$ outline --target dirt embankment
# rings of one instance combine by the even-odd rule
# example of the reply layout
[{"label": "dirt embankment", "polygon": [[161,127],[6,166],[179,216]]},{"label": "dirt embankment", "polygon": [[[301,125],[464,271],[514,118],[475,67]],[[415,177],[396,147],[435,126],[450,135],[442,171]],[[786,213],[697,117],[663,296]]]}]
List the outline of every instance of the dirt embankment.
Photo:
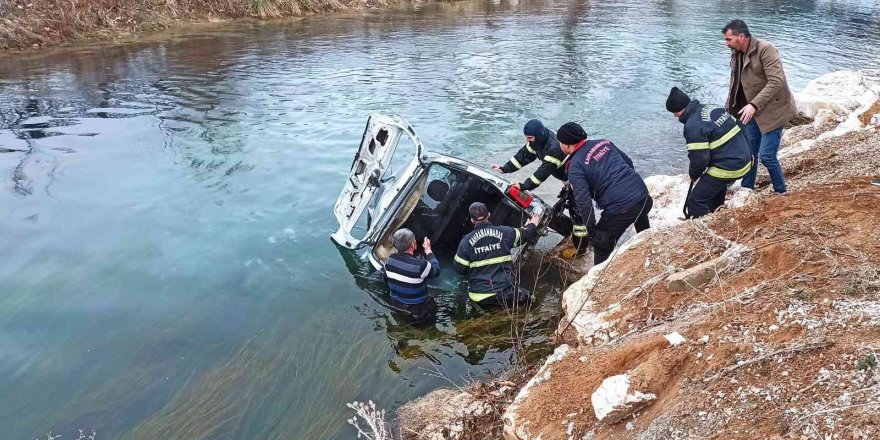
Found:
[{"label": "dirt embankment", "polygon": [[[552,379],[530,389],[529,395],[518,403],[511,419],[512,438],[578,439],[591,432],[594,438],[771,438],[804,434],[811,438],[830,433],[843,433],[852,438],[880,433],[877,410],[880,375],[872,367],[880,340],[880,191],[865,178],[851,178],[787,195],[763,198],[744,208],[713,216],[707,222],[692,222],[652,235],[605,269],[610,279],[592,286],[589,298],[597,298],[592,313],[606,311],[604,328],[592,334],[569,331],[568,341],[577,347],[552,367]],[[628,408],[620,402],[617,417],[599,420],[592,398],[605,379],[628,374],[630,386],[622,394],[651,394],[655,397],[641,407]],[[705,268],[706,277],[688,278],[684,286],[673,284],[671,277],[705,261],[718,262]],[[663,336],[677,331],[687,341],[674,346]],[[734,244],[743,247],[722,257]],[[880,134],[875,134],[870,142],[880,142]],[[601,331],[609,338],[591,337]],[[880,160],[873,161],[880,171]]]},{"label": "dirt embankment", "polygon": [[[861,101],[814,114],[817,122],[788,130],[780,156],[791,190],[783,197],[770,191],[764,174],[757,192],[738,191],[730,207],[701,220],[676,223],[637,235],[607,264],[594,268],[566,291],[563,300],[565,316],[559,327],[561,345],[516,397],[506,393],[503,427],[505,439],[778,439],[875,438],[880,434],[880,272],[880,188],[870,182],[880,176],[880,127],[875,116],[880,104],[875,90],[872,104]],[[427,437],[409,431],[403,438],[480,438],[447,431],[443,437]],[[480,426],[501,424],[487,410]],[[819,107],[833,101],[802,95]],[[833,86],[841,78],[826,78]]]},{"label": "dirt embankment", "polygon": [[15,0],[0,2],[0,51],[52,46],[80,39],[104,39],[127,35],[132,33],[157,30],[170,27],[176,24],[229,20],[263,20],[302,16],[327,12],[375,7],[404,2],[406,0],[165,0],[161,1],[143,0]]}]

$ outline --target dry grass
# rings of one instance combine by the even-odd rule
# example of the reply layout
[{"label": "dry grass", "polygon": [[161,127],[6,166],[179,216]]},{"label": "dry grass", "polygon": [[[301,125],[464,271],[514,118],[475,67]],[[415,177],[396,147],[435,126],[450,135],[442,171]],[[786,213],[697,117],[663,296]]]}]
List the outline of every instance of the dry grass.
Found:
[{"label": "dry grass", "polygon": [[501,438],[503,429],[502,416],[518,390],[525,384],[534,372],[532,368],[505,372],[494,378],[483,380],[471,380],[465,385],[452,388],[441,388],[405,405],[398,409],[399,438],[403,440],[425,440],[439,437],[460,440],[480,440],[492,438]]},{"label": "dry grass", "polygon": [[324,12],[384,5],[403,1],[399,0],[53,0],[17,0],[0,2],[0,50],[11,50],[55,45],[79,39],[104,38],[125,33],[163,29],[176,21],[202,21],[213,18],[246,19],[271,19],[300,16]]},{"label": "dry grass", "polygon": [[[458,385],[437,366],[427,374],[447,380],[452,387],[438,389],[399,408],[397,412],[398,432],[401,440],[417,440],[439,438],[446,438],[458,440],[481,440],[491,438],[501,438],[503,430],[502,416],[514,398],[517,390],[523,387],[537,368],[535,362],[541,360],[530,355],[539,353],[527,343],[529,325],[534,323],[537,315],[534,301],[522,305],[514,304],[490,311],[487,315],[509,324],[507,334],[496,336],[514,349],[511,368],[479,380],[469,376],[463,385]],[[538,281],[552,268],[544,253],[538,253],[538,267],[528,270],[537,270],[532,285],[521,285],[534,293],[539,288]],[[523,282],[523,263],[527,258],[523,255],[513,267],[518,284]],[[465,330],[465,326],[459,325],[458,331],[469,333],[477,332],[477,329]]]},{"label": "dry grass", "polygon": [[[880,147],[880,132],[869,130],[860,130],[840,136],[818,141],[813,148],[805,153],[784,158],[780,161],[787,178],[790,182],[788,190],[797,190],[817,187],[830,182],[856,177],[877,177],[880,172],[880,155],[871,153],[878,151]],[[770,180],[766,178],[766,171],[763,166],[759,168],[761,184],[768,185]],[[859,195],[855,197],[862,197],[866,195]]]}]

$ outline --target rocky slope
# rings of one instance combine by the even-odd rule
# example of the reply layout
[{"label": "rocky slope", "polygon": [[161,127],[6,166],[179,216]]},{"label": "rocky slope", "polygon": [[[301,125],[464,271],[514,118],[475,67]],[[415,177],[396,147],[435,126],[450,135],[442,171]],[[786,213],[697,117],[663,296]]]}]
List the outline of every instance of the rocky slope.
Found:
[{"label": "rocky slope", "polygon": [[[734,190],[726,208],[702,220],[682,222],[678,219],[686,188],[684,175],[647,178],[656,203],[652,229],[632,238],[618,249],[610,261],[592,268],[563,295],[564,317],[558,328],[563,343],[518,393],[495,389],[492,400],[494,410],[468,411],[480,404],[458,405],[444,420],[463,426],[497,425],[498,407],[503,407],[503,434],[506,439],[831,438],[875,438],[880,432],[880,374],[876,368],[880,346],[880,188],[869,183],[880,175],[880,109],[880,80],[864,72],[836,72],[816,79],[797,97],[802,111],[815,121],[786,131],[780,156],[789,181],[790,194],[781,197],[767,190],[766,175],[759,179],[759,191]],[[403,427],[403,438],[481,438],[482,433],[446,429],[443,421],[434,420],[430,431]]]}]

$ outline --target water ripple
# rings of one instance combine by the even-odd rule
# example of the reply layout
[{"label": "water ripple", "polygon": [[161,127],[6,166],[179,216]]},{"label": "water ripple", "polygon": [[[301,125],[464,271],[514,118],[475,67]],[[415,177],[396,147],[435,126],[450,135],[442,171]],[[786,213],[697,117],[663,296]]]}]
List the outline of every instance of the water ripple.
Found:
[{"label": "water ripple", "polygon": [[[632,155],[640,173],[682,172],[687,162],[679,125],[662,106],[670,86],[679,85],[705,101],[722,102],[728,78],[728,56],[719,31],[732,16],[747,20],[755,34],[778,45],[794,90],[826,71],[880,64],[880,10],[875,1],[756,2],[712,0],[704,3],[533,0],[418,3],[397,8],[306,18],[292,22],[232,25],[168,33],[167,39],[122,46],[93,46],[3,63],[0,71],[0,216],[4,221],[0,271],[0,347],[10,354],[0,362],[1,395],[26,397],[0,398],[0,420],[15,420],[3,432],[11,438],[32,438],[55,428],[95,427],[102,438],[173,438],[221,435],[231,438],[351,438],[343,427],[346,401],[372,398],[388,409],[441,384],[423,372],[437,365],[456,378],[504,369],[510,362],[509,322],[499,316],[474,314],[459,291],[459,279],[447,274],[431,286],[442,308],[440,322],[431,329],[413,329],[388,310],[385,290],[365,280],[358,264],[332,246],[326,236],[336,228],[331,208],[348,172],[368,113],[399,112],[411,121],[428,149],[485,164],[504,161],[521,142],[523,122],[537,116],[552,129],[571,119],[582,123],[593,137],[608,137]],[[558,288],[548,281],[539,289],[547,296],[526,331],[530,343],[539,348],[558,312]]]}]

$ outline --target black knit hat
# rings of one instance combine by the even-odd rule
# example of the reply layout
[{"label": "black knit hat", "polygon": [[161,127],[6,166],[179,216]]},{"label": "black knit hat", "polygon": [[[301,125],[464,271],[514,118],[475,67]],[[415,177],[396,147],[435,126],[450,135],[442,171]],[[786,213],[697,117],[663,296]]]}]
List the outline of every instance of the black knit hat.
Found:
[{"label": "black knit hat", "polygon": [[587,134],[579,124],[572,122],[568,122],[560,127],[557,132],[557,139],[560,143],[568,145],[574,145],[587,138]]},{"label": "black knit hat", "polygon": [[469,207],[469,213],[472,220],[477,221],[482,221],[487,219],[489,215],[489,212],[485,204],[478,202],[473,202]]},{"label": "black knit hat", "polygon": [[670,112],[675,113],[684,110],[691,101],[687,94],[686,94],[677,87],[673,87],[671,90],[666,102],[666,109]]},{"label": "black knit hat", "polygon": [[543,134],[544,127],[541,121],[537,119],[533,119],[528,121],[524,127],[524,135],[529,136],[535,136],[537,137]]}]

